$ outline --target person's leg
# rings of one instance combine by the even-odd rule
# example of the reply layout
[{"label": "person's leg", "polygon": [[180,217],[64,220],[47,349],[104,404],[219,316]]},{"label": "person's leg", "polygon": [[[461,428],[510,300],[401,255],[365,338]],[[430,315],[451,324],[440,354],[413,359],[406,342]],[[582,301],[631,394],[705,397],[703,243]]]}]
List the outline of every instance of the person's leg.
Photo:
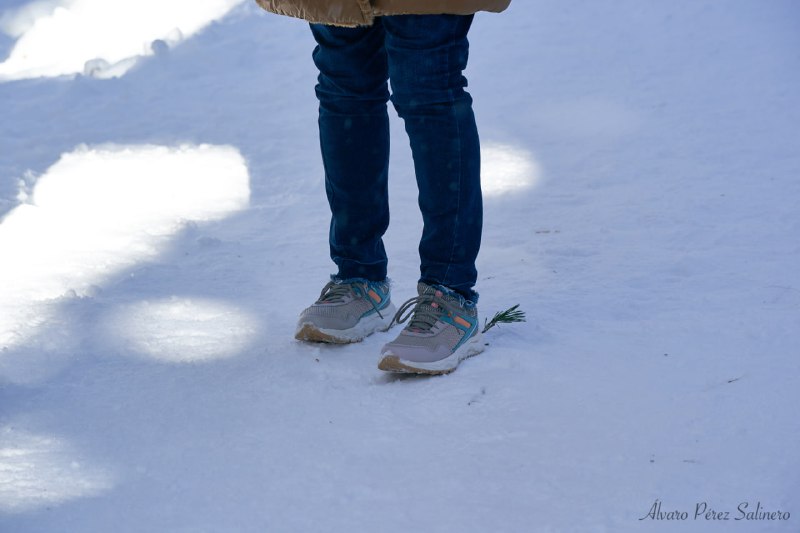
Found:
[{"label": "person's leg", "polygon": [[480,184],[480,145],[470,96],[464,89],[468,82],[461,72],[466,68],[468,53],[467,33],[474,17],[449,15],[381,17],[385,30],[393,104],[405,123],[412,150],[419,190],[419,205],[423,215],[424,229],[419,248],[421,263],[421,282],[431,285],[441,285],[457,291],[469,301],[476,302],[478,297],[473,288],[477,278],[475,263],[480,245],[482,226],[482,198]]},{"label": "person's leg", "polygon": [[325,184],[332,215],[329,236],[331,257],[338,267],[337,279],[359,278],[371,281],[383,281],[387,275],[387,259],[382,239],[389,222],[388,190],[387,186],[389,151],[389,121],[387,113],[388,89],[387,83],[388,71],[382,24],[377,22],[372,27],[349,28],[312,24],[310,28],[318,44],[313,53],[313,59],[320,72],[316,92],[319,102],[319,124],[320,142],[325,174]]},{"label": "person's leg", "polygon": [[387,329],[395,312],[387,279],[387,260],[382,240],[389,221],[387,178],[389,151],[387,64],[382,26],[378,24],[368,28],[344,28],[311,24],[311,30],[318,44],[312,57],[320,72],[316,91],[319,101],[319,131],[327,195],[332,213],[329,238],[331,257],[339,269],[333,280],[324,287],[317,301],[300,314],[295,335],[298,340],[337,343],[357,342],[376,331]]},{"label": "person's leg", "polygon": [[417,288],[418,295],[401,306],[397,321],[406,325],[397,338],[382,347],[379,368],[386,371],[437,374],[453,371],[462,360],[483,350],[476,307],[477,295],[474,290],[477,274],[475,262],[479,250],[482,226],[482,199],[480,185],[480,151],[478,135],[469,94],[464,91],[466,80],[462,73],[467,64],[468,45],[466,36],[472,20],[472,16],[429,15],[387,17],[383,19],[392,89],[392,102],[405,123],[413,154],[424,227],[419,249],[421,262],[421,278]]}]

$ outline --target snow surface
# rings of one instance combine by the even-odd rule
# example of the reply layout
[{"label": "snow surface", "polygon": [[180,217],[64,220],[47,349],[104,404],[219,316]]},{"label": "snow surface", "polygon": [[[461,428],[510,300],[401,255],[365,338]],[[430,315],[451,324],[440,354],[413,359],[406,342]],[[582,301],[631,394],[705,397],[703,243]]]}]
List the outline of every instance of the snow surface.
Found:
[{"label": "snow surface", "polygon": [[0,80],[19,79],[80,73],[102,78],[122,75],[135,65],[137,58],[164,51],[169,44],[176,44],[200,30],[213,20],[222,16],[245,0],[172,0],[165,2],[158,0],[138,0],[134,2],[110,2],[106,0],[39,0],[7,12],[0,19],[0,29],[18,40],[9,56],[0,66]]},{"label": "snow surface", "polygon": [[[305,345],[292,340],[296,315],[315,298],[333,268],[327,256],[327,215],[317,143],[311,36],[302,22],[263,13],[249,2],[191,2],[196,32],[169,33],[187,25],[186,8],[151,12],[156,2],[128,2],[130,31],[114,32],[107,2],[2,0],[0,56],[9,70],[24,40],[35,41],[38,65],[52,64],[73,43],[48,25],[82,16],[80,27],[101,35],[62,77],[24,65],[0,85],[0,532],[291,531],[470,532],[799,531],[800,527],[800,239],[800,58],[799,5],[793,0],[676,0],[671,2],[516,0],[505,15],[479,14],[471,32],[470,86],[484,146],[485,230],[479,266],[482,316],[520,303],[529,321],[497,328],[485,335],[490,347],[449,376],[428,378],[386,376],[376,368],[380,346],[394,333],[378,334],[353,347]],[[392,225],[386,237],[396,302],[412,297],[418,271],[417,242],[421,229],[410,155],[400,120],[393,120]],[[789,520],[734,520],[743,503],[790,514]],[[687,511],[686,521],[642,520],[658,500],[662,512]],[[697,504],[730,514],[728,522],[693,518]]]}]

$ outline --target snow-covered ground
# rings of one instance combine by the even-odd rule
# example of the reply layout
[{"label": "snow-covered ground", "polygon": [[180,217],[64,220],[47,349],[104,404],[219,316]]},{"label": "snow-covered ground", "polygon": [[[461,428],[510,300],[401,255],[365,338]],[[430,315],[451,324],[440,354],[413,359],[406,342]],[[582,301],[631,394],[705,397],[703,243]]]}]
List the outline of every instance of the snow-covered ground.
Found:
[{"label": "snow-covered ground", "polygon": [[[478,15],[471,34],[470,82],[484,148],[486,223],[479,268],[482,316],[520,303],[529,321],[491,330],[488,350],[446,377],[426,378],[387,376],[376,369],[379,347],[394,334],[377,334],[359,345],[334,347],[301,344],[291,338],[297,313],[315,298],[333,268],[327,256],[327,215],[317,143],[311,37],[304,23],[263,13],[250,2],[226,0],[114,3],[89,0],[1,1],[0,10],[0,248],[0,532],[257,532],[270,531],[481,532],[800,531],[800,151],[800,7],[795,0],[676,0],[672,2],[516,0],[504,15]],[[393,121],[392,225],[386,237],[396,301],[413,296],[421,225],[409,152],[400,120]],[[726,522],[696,510],[729,513]]]}]

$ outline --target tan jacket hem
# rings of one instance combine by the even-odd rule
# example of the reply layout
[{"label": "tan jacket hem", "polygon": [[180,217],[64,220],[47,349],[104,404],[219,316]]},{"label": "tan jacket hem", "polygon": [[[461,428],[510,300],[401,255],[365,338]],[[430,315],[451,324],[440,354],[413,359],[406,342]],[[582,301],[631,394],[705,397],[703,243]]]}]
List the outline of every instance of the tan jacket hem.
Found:
[{"label": "tan jacket hem", "polygon": [[508,7],[510,0],[255,0],[265,10],[278,14],[299,18],[314,23],[344,26],[363,26],[372,24],[376,16],[424,14],[454,14],[465,15],[483,11],[501,12]]}]

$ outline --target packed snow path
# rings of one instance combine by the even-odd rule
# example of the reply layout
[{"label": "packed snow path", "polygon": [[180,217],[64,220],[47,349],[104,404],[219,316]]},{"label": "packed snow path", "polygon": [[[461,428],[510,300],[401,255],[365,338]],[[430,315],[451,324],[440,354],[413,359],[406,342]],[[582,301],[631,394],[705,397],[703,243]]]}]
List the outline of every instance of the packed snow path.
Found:
[{"label": "packed snow path", "polygon": [[[317,143],[312,39],[304,23],[262,13],[247,1],[193,1],[191,21],[178,8],[161,14],[176,21],[149,28],[146,15],[130,18],[130,32],[101,31],[119,53],[63,46],[45,30],[119,23],[99,15],[101,1],[4,2],[0,7],[0,61],[0,528],[2,532],[276,531],[483,532],[797,531],[800,527],[800,421],[796,413],[800,392],[800,57],[799,8],[794,0],[680,0],[662,3],[516,0],[505,15],[479,14],[472,29],[469,78],[482,138],[486,217],[478,287],[483,317],[519,302],[529,320],[487,333],[488,350],[443,378],[394,377],[377,371],[378,350],[394,333],[377,334],[358,346],[308,346],[292,340],[296,314],[316,297],[332,269],[326,246],[327,215]],[[414,295],[420,225],[411,160],[401,122],[394,119],[391,177],[392,224],[386,239],[397,302]],[[51,70],[33,70],[33,60],[45,62],[63,52]],[[710,520],[707,512],[728,513],[729,521]]]}]

